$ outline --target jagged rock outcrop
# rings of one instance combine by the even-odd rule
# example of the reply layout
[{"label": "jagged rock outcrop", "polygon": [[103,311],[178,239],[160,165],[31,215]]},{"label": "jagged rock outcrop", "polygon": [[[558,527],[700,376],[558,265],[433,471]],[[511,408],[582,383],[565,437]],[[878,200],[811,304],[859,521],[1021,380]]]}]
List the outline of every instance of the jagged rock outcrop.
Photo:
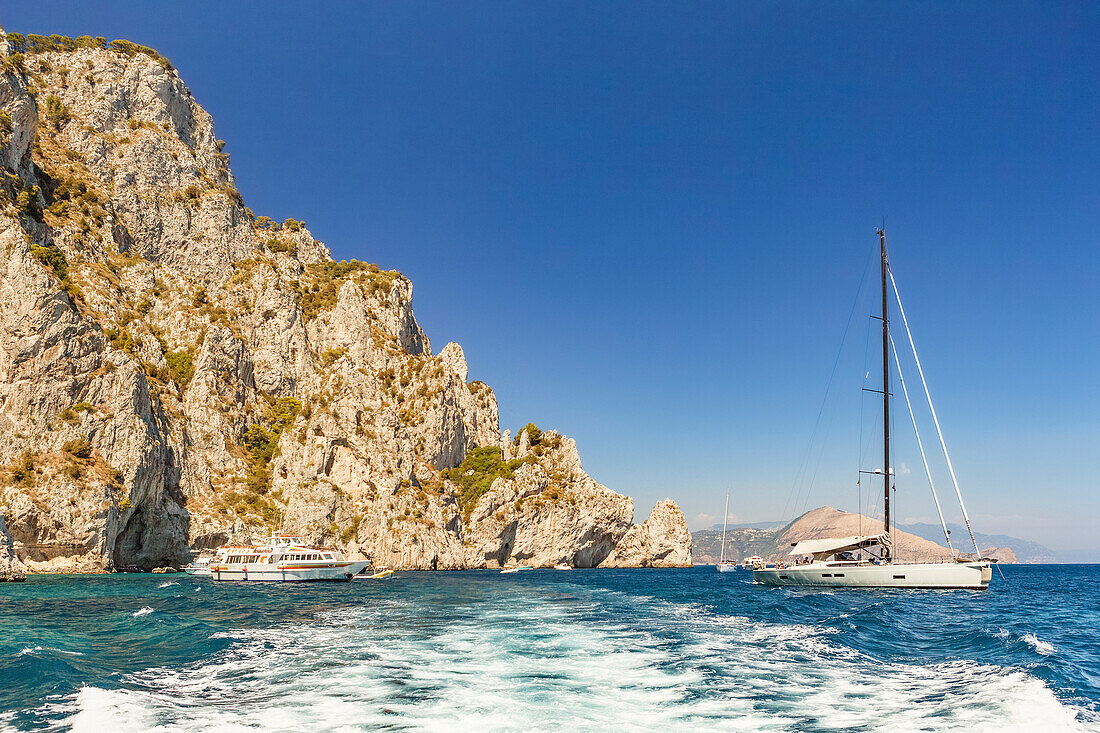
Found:
[{"label": "jagged rock outcrop", "polygon": [[7,531],[4,517],[0,515],[0,582],[25,580],[25,566],[15,554],[13,538]]},{"label": "jagged rock outcrop", "polygon": [[643,524],[632,526],[616,545],[614,550],[602,565],[608,567],[685,567],[693,565],[690,552],[691,539],[683,513],[675,502],[669,498],[657,503]]},{"label": "jagged rock outcrop", "polygon": [[99,570],[119,566],[162,567],[186,561],[190,548],[255,539],[280,526],[400,568],[496,567],[507,562],[658,565],[690,563],[690,539],[664,502],[642,527],[632,527],[633,502],[587,477],[572,440],[531,427],[501,437],[495,394],[470,376],[461,346],[449,343],[436,355],[412,311],[412,285],[402,274],[360,261],[333,262],[326,247],[299,221],[275,222],[244,207],[211,120],[164,57],[132,43],[99,39],[0,35],[0,489],[0,508],[14,555],[35,570]]}]

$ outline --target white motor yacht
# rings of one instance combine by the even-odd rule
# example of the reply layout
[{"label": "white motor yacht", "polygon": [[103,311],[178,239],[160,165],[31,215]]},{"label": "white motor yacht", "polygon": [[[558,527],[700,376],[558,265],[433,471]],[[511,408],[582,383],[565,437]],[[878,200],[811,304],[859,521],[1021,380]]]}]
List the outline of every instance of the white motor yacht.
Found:
[{"label": "white motor yacht", "polygon": [[288,534],[276,534],[263,546],[239,546],[219,548],[218,553],[208,564],[208,572],[213,579],[219,581],[255,581],[278,582],[334,581],[348,581],[368,565],[368,561],[348,561],[338,549],[308,546],[299,536]]}]

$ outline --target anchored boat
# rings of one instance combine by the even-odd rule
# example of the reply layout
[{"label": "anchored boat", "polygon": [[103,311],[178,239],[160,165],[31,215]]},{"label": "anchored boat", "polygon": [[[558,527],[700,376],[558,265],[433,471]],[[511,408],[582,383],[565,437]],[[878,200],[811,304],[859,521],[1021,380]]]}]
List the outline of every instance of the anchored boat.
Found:
[{"label": "anchored boat", "polygon": [[209,575],[216,581],[306,582],[311,581],[347,581],[367,566],[368,561],[348,561],[339,550],[329,548],[308,546],[301,537],[289,534],[275,534],[262,546],[239,546],[218,548],[217,554],[208,564]]},{"label": "anchored boat", "polygon": [[365,576],[367,579],[378,580],[383,580],[392,578],[395,572],[391,569],[386,568],[382,568],[369,575]]},{"label": "anchored boat", "polygon": [[716,567],[717,571],[721,573],[736,571],[737,567],[733,561],[728,561],[725,559],[726,543],[726,535],[728,511],[728,506],[729,494],[727,492],[723,516],[723,527],[719,562]]},{"label": "anchored boat", "polygon": [[[754,582],[774,586],[791,585],[963,589],[986,589],[991,579],[991,562],[981,556],[952,466],[897,289],[889,264],[884,230],[879,230],[881,271],[883,384],[881,391],[883,402],[884,469],[864,472],[883,476],[884,514],[884,532],[879,535],[804,540],[795,543],[788,555],[799,559],[791,563],[778,562],[774,568],[755,567],[753,573]],[[890,355],[893,347],[888,308],[888,281],[892,288],[920,377],[967,528],[976,552],[971,559],[962,559],[952,546],[918,430],[916,436],[944,533],[953,561],[938,563],[901,563],[894,553],[890,506],[893,475],[891,468],[890,439]],[[915,431],[916,422],[897,354],[894,348],[894,361]]]},{"label": "anchored boat", "polygon": [[252,549],[252,546],[223,546],[216,549],[210,554],[202,554],[187,565],[180,568],[186,573],[190,575],[201,576],[211,576],[210,564],[224,562],[229,553],[233,551],[243,551]]}]

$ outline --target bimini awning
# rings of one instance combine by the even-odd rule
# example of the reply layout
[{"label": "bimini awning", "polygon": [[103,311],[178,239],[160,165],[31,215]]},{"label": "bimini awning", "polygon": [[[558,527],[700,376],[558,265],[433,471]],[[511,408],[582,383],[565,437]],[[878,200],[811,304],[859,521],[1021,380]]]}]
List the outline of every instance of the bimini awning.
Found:
[{"label": "bimini awning", "polygon": [[855,536],[836,538],[826,538],[800,541],[794,544],[788,555],[812,555],[816,557],[826,557],[837,553],[888,544],[888,538],[884,535],[873,535],[869,536]]}]

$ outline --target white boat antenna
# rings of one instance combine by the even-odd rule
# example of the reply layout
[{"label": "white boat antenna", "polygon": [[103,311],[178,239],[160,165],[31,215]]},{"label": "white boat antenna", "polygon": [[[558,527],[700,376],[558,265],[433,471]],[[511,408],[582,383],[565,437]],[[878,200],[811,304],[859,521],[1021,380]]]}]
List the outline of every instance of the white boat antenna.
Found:
[{"label": "white boat antenna", "polygon": [[933,477],[925,453],[917,424],[904,379],[896,347],[891,334],[890,341],[893,354],[904,396],[914,429],[916,438],[937,511],[948,547],[954,558],[954,549],[951,542],[950,536],[934,484]]},{"label": "white boat antenna", "polygon": [[938,420],[911,332],[909,328],[897,286],[891,270],[889,272],[890,279],[910,345],[913,353],[915,362],[929,406],[945,458],[966,526],[973,543],[977,558],[981,559],[981,555],[961,493]]}]

